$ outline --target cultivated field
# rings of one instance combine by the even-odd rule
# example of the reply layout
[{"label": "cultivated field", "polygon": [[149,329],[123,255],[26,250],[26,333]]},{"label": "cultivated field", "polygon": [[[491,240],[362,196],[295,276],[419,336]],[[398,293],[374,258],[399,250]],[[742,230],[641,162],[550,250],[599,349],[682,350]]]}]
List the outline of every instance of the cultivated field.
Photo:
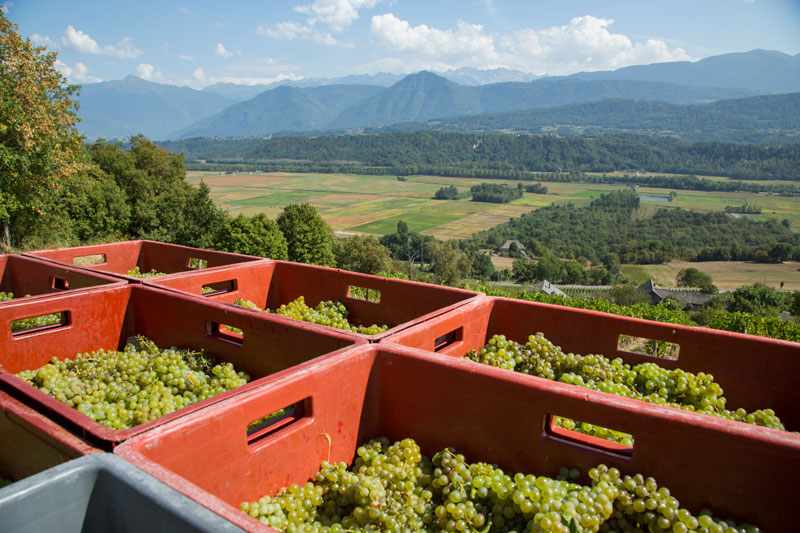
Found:
[{"label": "cultivated field", "polygon": [[734,289],[744,285],[750,285],[756,282],[763,283],[774,288],[780,288],[780,282],[784,282],[784,290],[800,290],[800,263],[791,261],[780,264],[761,264],[737,261],[725,262],[695,262],[675,261],[662,265],[642,265],[658,285],[666,287],[675,287],[677,273],[682,269],[692,267],[708,274],[712,277],[714,284],[720,289]]},{"label": "cultivated field", "polygon": [[[454,185],[462,192],[467,192],[471,186],[484,182],[505,183],[515,188],[518,181],[426,176],[412,176],[401,182],[393,176],[376,176],[300,173],[245,173],[221,175],[214,172],[187,172],[187,179],[191,181],[203,180],[209,187],[216,203],[234,215],[241,213],[251,215],[261,211],[274,218],[289,203],[307,202],[316,207],[333,229],[380,235],[393,232],[399,219],[406,220],[410,229],[442,239],[463,238],[539,207],[570,202],[577,206],[587,205],[601,194],[620,189],[618,185],[542,182],[549,189],[546,195],[527,193],[510,204],[487,204],[466,200],[444,201],[433,200],[433,196],[440,187]],[[686,191],[678,190],[672,203],[641,199],[640,216],[651,216],[660,208],[682,208],[700,211],[724,211],[726,206],[752,205],[761,207],[762,214],[753,216],[759,219],[789,220],[796,231],[800,231],[800,197],[782,197],[763,194]],[[666,198],[672,190],[640,187],[640,195]]]}]

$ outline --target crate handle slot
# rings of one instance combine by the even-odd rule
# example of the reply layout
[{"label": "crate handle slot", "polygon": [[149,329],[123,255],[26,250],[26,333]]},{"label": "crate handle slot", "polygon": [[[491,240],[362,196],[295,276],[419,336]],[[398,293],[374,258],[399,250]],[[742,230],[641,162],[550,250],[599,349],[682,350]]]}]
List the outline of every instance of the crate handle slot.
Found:
[{"label": "crate handle slot", "polygon": [[[635,443],[633,435],[614,429],[579,421],[559,415],[547,414],[545,418],[545,437],[574,446],[595,451],[623,460],[629,460],[632,455]],[[585,426],[587,430],[595,434],[589,434],[568,428]],[[613,431],[612,436],[608,437],[602,434],[607,431]],[[628,442],[618,441],[624,437]],[[618,440],[611,440],[614,436]]]},{"label": "crate handle slot", "polygon": [[381,291],[377,289],[372,289],[359,286],[351,285],[348,286],[347,297],[351,299],[365,301],[371,303],[380,303],[381,299]]},{"label": "crate handle slot", "polygon": [[71,317],[68,311],[51,313],[13,320],[10,326],[12,337],[22,337],[63,328],[71,324]]},{"label": "crate handle slot", "polygon": [[207,335],[220,341],[240,347],[243,345],[244,339],[244,331],[233,326],[212,321],[206,321],[206,329]]},{"label": "crate handle slot", "polygon": [[197,270],[204,269],[208,267],[208,262],[206,259],[196,258],[189,258],[186,265],[188,269]]},{"label": "crate handle slot", "polygon": [[201,294],[206,297],[212,297],[227,293],[233,292],[237,290],[238,286],[236,279],[222,281],[206,284],[201,287]]},{"label": "crate handle slot", "polygon": [[647,356],[658,359],[665,359],[675,361],[679,360],[680,345],[672,342],[662,340],[623,334],[618,335],[617,350],[621,352]]},{"label": "crate handle slot", "polygon": [[108,261],[105,253],[99,253],[97,254],[93,254],[78,256],[73,257],[73,264],[80,266],[91,266],[95,265],[104,264]]},{"label": "crate handle slot", "polygon": [[438,352],[456,343],[461,341],[463,337],[463,326],[456,329],[445,334],[440,336],[434,340],[434,351]]},{"label": "crate handle slot", "polygon": [[58,278],[54,276],[51,279],[50,287],[55,290],[69,290],[69,281],[66,279]]},{"label": "crate handle slot", "polygon": [[294,426],[301,420],[309,415],[311,411],[310,406],[311,398],[309,397],[277,410],[265,416],[251,422],[247,426],[247,438],[248,446],[254,446],[267,438],[272,436],[290,426]]}]

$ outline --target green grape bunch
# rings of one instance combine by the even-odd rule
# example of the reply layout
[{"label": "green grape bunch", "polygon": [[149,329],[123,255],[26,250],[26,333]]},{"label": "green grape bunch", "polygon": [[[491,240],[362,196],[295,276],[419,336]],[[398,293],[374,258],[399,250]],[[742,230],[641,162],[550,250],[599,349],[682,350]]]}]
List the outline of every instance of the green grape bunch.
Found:
[{"label": "green grape bunch", "polygon": [[[347,331],[368,335],[375,335],[387,330],[389,326],[375,324],[367,326],[351,323],[348,319],[349,311],[343,303],[329,300],[322,301],[312,308],[305,303],[304,295],[273,310],[265,309],[264,311],[278,315],[315,324],[324,325]],[[261,310],[259,306],[250,301],[237,298],[234,303],[241,306],[256,310]]]},{"label": "green grape bunch", "polygon": [[[43,315],[29,318],[13,320],[11,324],[11,330],[15,332],[28,329],[52,325],[60,323],[62,318],[60,313],[55,313],[51,314]],[[0,292],[0,302],[9,301],[14,299],[14,295],[13,292]],[[26,294],[24,298],[29,298],[30,294]]]},{"label": "green grape bunch", "polygon": [[[667,370],[652,362],[647,362],[631,365],[624,363],[621,358],[610,359],[598,354],[582,355],[566,353],[543,336],[542,332],[528,337],[525,345],[506,338],[502,335],[494,335],[485,346],[467,353],[464,358],[492,366],[649,402],[781,430],[786,429],[772,409],[766,408],[748,412],[744,408],[729,409],[722,387],[715,381],[712,374],[702,372],[692,373],[679,369]],[[584,428],[589,424],[575,424],[574,431],[593,434],[596,429]],[[610,433],[611,440],[625,442],[626,437]]]},{"label": "green grape bunch", "polygon": [[162,276],[166,274],[158,271],[156,269],[152,269],[148,272],[141,272],[140,268],[138,265],[132,269],[128,270],[126,273],[127,276],[143,279],[147,279]]},{"label": "green grape bunch", "polygon": [[243,385],[251,379],[246,373],[237,372],[231,363],[218,363],[210,356],[202,353],[173,347],[162,349],[144,336],[131,337],[122,351],[101,349],[88,353],[77,354],[73,359],[59,359],[55,357],[40,368],[19,372],[17,376],[51,396],[111,429],[127,429],[158,418],[181,408]]},{"label": "green grape bunch", "polygon": [[450,448],[439,451],[430,458],[424,456],[416,442],[410,438],[395,442],[380,437],[359,447],[351,469],[343,462],[334,464],[324,461],[312,480],[302,485],[292,484],[273,497],[265,496],[256,501],[241,503],[240,510],[274,529],[293,532],[414,531],[567,533],[609,531],[679,531],[757,533],[758,528],[721,520],[705,510],[697,516],[682,508],[666,487],[659,487],[652,478],[622,476],[617,469],[599,465],[589,472],[590,484],[579,484],[580,470],[561,468],[557,477],[505,472],[497,466],[482,462],[469,463],[463,455]]}]

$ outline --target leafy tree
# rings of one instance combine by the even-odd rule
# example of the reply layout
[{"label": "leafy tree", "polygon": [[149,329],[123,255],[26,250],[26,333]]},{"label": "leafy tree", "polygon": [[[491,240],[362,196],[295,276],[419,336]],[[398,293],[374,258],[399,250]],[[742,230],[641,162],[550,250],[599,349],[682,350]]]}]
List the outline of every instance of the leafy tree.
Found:
[{"label": "leafy tree", "polygon": [[[210,188],[202,181],[199,186],[189,193],[183,208],[183,217],[179,222],[171,238],[172,242],[200,248],[213,248],[220,238],[220,234],[224,231],[227,218],[223,211],[217,208],[210,196]],[[273,222],[269,221],[273,225],[277,229]]]},{"label": "leafy tree", "polygon": [[572,284],[579,284],[583,283],[586,277],[586,272],[584,267],[576,261],[566,261],[562,263],[562,271],[561,283]]},{"label": "leafy tree", "polygon": [[535,281],[537,278],[536,269],[537,265],[536,262],[528,258],[523,257],[514,260],[512,264],[512,275],[514,280],[521,283],[529,283]]},{"label": "leafy tree", "polygon": [[314,264],[325,266],[335,266],[335,258],[333,252],[333,233],[314,207],[307,203],[301,204],[291,204],[285,208],[276,221],[287,242],[288,256],[290,261]]},{"label": "leafy tree", "polygon": [[124,237],[130,221],[130,207],[126,202],[125,195],[112,178],[94,165],[88,172],[79,174],[63,189],[59,202],[69,219],[71,232],[82,243],[98,239],[109,241]]},{"label": "leafy tree", "polygon": [[373,236],[354,236],[335,243],[335,254],[337,266],[342,269],[374,275],[389,270],[391,266],[391,257],[388,249],[384,246]]},{"label": "leafy tree", "polygon": [[42,215],[53,203],[53,198],[61,192],[62,187],[75,177],[80,170],[86,168],[81,137],[75,128],[77,104],[72,99],[79,88],[65,84],[65,79],[55,68],[56,54],[48,52],[42,47],[33,47],[29,39],[23,40],[16,31],[18,27],[10,22],[0,10],[0,222],[2,226],[2,239],[7,248],[19,241],[17,234],[23,229],[17,224],[20,217],[27,215]]},{"label": "leafy tree", "polygon": [[750,286],[744,286],[740,287],[733,292],[728,300],[726,307],[729,312],[743,312],[759,316],[770,316],[779,314],[783,309],[789,305],[786,301],[784,295],[772,288],[760,283],[756,283]]},{"label": "leafy tree", "polygon": [[472,255],[472,263],[473,275],[479,279],[484,280],[490,279],[495,273],[495,268],[489,255],[480,253]]},{"label": "leafy tree", "polygon": [[409,232],[407,223],[401,219],[397,224],[397,232],[393,234],[388,234],[380,237],[379,242],[388,249],[392,257],[397,260],[407,261],[408,272],[408,276],[411,277],[411,271],[413,262],[418,259],[422,262],[425,254],[425,244],[433,241],[433,237],[429,236],[423,236],[415,232]]},{"label": "leafy tree", "polygon": [[448,187],[443,187],[437,190],[435,194],[434,199],[447,200],[455,200],[459,198],[459,192],[456,186],[450,186]]},{"label": "leafy tree", "polygon": [[780,263],[791,259],[794,251],[792,246],[787,243],[783,242],[781,243],[777,243],[771,247],[768,253],[769,257],[776,263]]},{"label": "leafy tree", "polygon": [[427,244],[426,251],[431,260],[435,283],[445,285],[456,285],[464,276],[468,276],[471,273],[472,265],[470,257],[451,243],[434,241]]},{"label": "leafy tree", "polygon": [[280,260],[288,260],[287,244],[286,239],[276,223],[268,218],[265,214],[260,213],[250,217],[242,215],[227,220],[216,247],[226,251]]},{"label": "leafy tree", "polygon": [[679,271],[676,277],[677,287],[693,287],[700,288],[701,292],[709,294],[717,292],[717,288],[713,283],[712,277],[708,274],[700,271],[692,266]]},{"label": "leafy tree", "polygon": [[626,306],[630,306],[647,302],[647,296],[641,292],[633,285],[616,285],[607,292],[609,292],[608,296],[611,302],[618,305]]},{"label": "leafy tree", "polygon": [[537,264],[535,272],[535,279],[540,281],[543,280],[548,280],[555,283],[560,283],[562,275],[561,273],[562,267],[560,258],[548,254],[540,258]]},{"label": "leafy tree", "polygon": [[130,237],[156,240],[200,247],[212,247],[218,239],[224,225],[225,216],[216,207],[210,197],[208,187],[203,183],[196,189],[185,181],[185,167],[182,155],[168,152],[141,135],[131,137],[131,150],[124,150],[120,142],[111,143],[99,140],[90,147],[88,152],[91,158],[105,174],[111,177],[124,194],[130,210],[129,224],[124,232]]}]

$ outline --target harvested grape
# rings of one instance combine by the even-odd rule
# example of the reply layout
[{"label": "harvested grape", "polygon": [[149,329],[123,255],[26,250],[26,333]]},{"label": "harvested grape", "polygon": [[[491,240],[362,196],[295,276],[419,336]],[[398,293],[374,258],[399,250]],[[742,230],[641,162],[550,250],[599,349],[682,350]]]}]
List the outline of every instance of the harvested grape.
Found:
[{"label": "harvested grape", "polygon": [[141,272],[138,264],[136,267],[126,272],[127,276],[144,279],[156,277],[164,275],[165,273],[152,269],[148,272]]},{"label": "harvested grape", "polygon": [[[611,360],[602,355],[581,355],[565,352],[544,337],[542,333],[530,336],[524,345],[507,339],[502,335],[494,335],[486,345],[465,355],[466,359],[497,367],[632,398],[661,405],[669,406],[781,430],[786,429],[772,409],[761,409],[748,413],[742,408],[732,410],[727,408],[723,390],[711,374],[700,372],[696,374],[679,369],[667,370],[652,361],[629,366],[619,358]],[[576,431],[582,431],[578,425]]]},{"label": "harvested grape", "polygon": [[[42,315],[30,318],[13,320],[11,324],[11,330],[15,332],[27,329],[51,325],[60,323],[62,318],[60,313]],[[15,295],[11,292],[0,292],[0,302],[12,300]],[[31,295],[25,295],[26,299]]]},{"label": "harvested grape", "polygon": [[123,351],[101,349],[90,353],[77,354],[72,360],[53,357],[50,362],[37,369],[21,371],[17,376],[103,425],[113,429],[126,429],[155,419],[184,407],[245,384],[250,380],[248,375],[236,371],[231,363],[217,364],[212,357],[201,352],[171,348],[161,349],[146,337],[138,336],[130,339]]},{"label": "harvested grape", "polygon": [[[267,312],[294,319],[327,326],[367,335],[375,335],[387,330],[388,326],[375,324],[368,326],[354,324],[348,321],[349,311],[343,303],[331,301],[322,301],[313,308],[306,304],[303,295],[287,304],[283,304],[275,310],[265,309]],[[251,309],[260,310],[258,306],[252,302],[238,298],[234,303]]]},{"label": "harvested grape", "polygon": [[409,438],[393,443],[382,437],[359,447],[351,469],[344,463],[333,464],[323,462],[313,481],[283,489],[275,496],[241,504],[241,510],[269,526],[282,531],[404,531],[529,532],[548,531],[569,533],[575,531],[640,531],[657,519],[662,531],[670,531],[678,523],[688,526],[703,524],[707,531],[728,531],[733,525],[714,517],[707,510],[696,516],[682,508],[666,487],[659,488],[652,478],[622,476],[618,470],[600,464],[589,472],[591,483],[585,486],[574,481],[580,477],[579,470],[562,468],[557,478],[520,473],[508,474],[496,466],[481,462],[472,463],[449,447],[429,458],[423,455],[415,441]]}]

